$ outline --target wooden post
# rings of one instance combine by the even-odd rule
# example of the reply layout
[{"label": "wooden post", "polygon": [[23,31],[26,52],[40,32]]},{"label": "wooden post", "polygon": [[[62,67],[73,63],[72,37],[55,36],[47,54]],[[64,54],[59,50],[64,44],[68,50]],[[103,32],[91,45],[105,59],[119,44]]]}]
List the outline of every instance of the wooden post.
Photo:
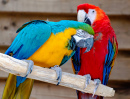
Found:
[{"label": "wooden post", "polygon": [[[87,93],[93,93],[94,89],[95,89],[95,85],[93,81],[90,81],[90,83],[85,89],[85,80],[86,80],[84,76],[76,75],[64,72],[62,72],[62,77],[60,85],[63,86],[71,88]],[[19,60],[4,54],[0,53],[0,69],[6,72],[21,76],[23,76],[24,77],[26,73],[28,65],[29,64],[24,61],[20,60]],[[53,70],[47,68],[43,68],[38,66],[34,66],[32,73],[27,76],[27,78],[29,78],[38,80],[54,84],[57,84],[56,77],[56,72]],[[95,94],[95,95],[107,97],[111,97],[114,96],[115,92],[113,89],[113,88],[108,87],[101,84],[100,84]]]}]

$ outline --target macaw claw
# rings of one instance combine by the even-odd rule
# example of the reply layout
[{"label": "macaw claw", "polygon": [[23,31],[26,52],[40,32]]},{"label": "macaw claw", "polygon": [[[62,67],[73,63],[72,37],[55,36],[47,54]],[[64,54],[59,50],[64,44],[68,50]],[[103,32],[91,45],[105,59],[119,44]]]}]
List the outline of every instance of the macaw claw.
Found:
[{"label": "macaw claw", "polygon": [[85,89],[90,82],[91,81],[91,77],[90,74],[84,75],[86,78],[85,88],[83,89]]},{"label": "macaw claw", "polygon": [[22,60],[28,63],[28,67],[27,72],[25,77],[27,77],[29,73],[31,73],[33,69],[34,63],[32,60]]},{"label": "macaw claw", "polygon": [[55,67],[51,67],[51,69],[55,70],[57,75],[57,79],[56,80],[58,81],[57,85],[59,85],[61,81],[62,75],[62,69],[57,65],[53,66]]},{"label": "macaw claw", "polygon": [[94,79],[94,82],[96,86],[94,90],[92,98],[93,96],[94,98],[95,92],[96,92],[99,85],[100,83],[101,85],[101,80],[97,79]]}]

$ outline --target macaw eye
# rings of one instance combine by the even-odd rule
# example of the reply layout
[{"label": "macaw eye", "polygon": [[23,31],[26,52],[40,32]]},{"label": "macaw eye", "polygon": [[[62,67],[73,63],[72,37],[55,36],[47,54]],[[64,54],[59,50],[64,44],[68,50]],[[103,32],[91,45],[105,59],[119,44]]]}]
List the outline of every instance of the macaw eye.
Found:
[{"label": "macaw eye", "polygon": [[96,12],[94,11],[93,9],[92,13]]}]

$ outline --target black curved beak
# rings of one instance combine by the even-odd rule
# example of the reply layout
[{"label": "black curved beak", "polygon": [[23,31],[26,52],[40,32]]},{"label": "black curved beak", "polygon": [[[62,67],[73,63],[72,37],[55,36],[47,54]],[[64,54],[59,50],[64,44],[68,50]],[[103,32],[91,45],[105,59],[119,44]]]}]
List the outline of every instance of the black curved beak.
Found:
[{"label": "black curved beak", "polygon": [[89,18],[86,16],[85,15],[84,23],[89,24],[91,27],[91,22]]}]

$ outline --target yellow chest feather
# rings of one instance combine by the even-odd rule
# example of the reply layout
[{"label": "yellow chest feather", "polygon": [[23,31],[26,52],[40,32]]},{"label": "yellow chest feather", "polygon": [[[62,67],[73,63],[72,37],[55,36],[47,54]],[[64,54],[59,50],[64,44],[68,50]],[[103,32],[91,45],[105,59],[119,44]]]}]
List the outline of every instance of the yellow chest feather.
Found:
[{"label": "yellow chest feather", "polygon": [[58,33],[54,35],[53,32],[51,35],[49,39],[35,52],[32,56],[27,59],[30,60],[34,61],[34,64],[42,67],[53,67],[55,65],[60,65],[61,61],[62,61],[63,57],[67,55],[68,57],[72,52],[72,50],[68,50],[68,48],[66,47],[68,43],[71,38],[72,35],[76,34],[76,30],[72,28],[69,28],[67,29],[63,32]]}]

